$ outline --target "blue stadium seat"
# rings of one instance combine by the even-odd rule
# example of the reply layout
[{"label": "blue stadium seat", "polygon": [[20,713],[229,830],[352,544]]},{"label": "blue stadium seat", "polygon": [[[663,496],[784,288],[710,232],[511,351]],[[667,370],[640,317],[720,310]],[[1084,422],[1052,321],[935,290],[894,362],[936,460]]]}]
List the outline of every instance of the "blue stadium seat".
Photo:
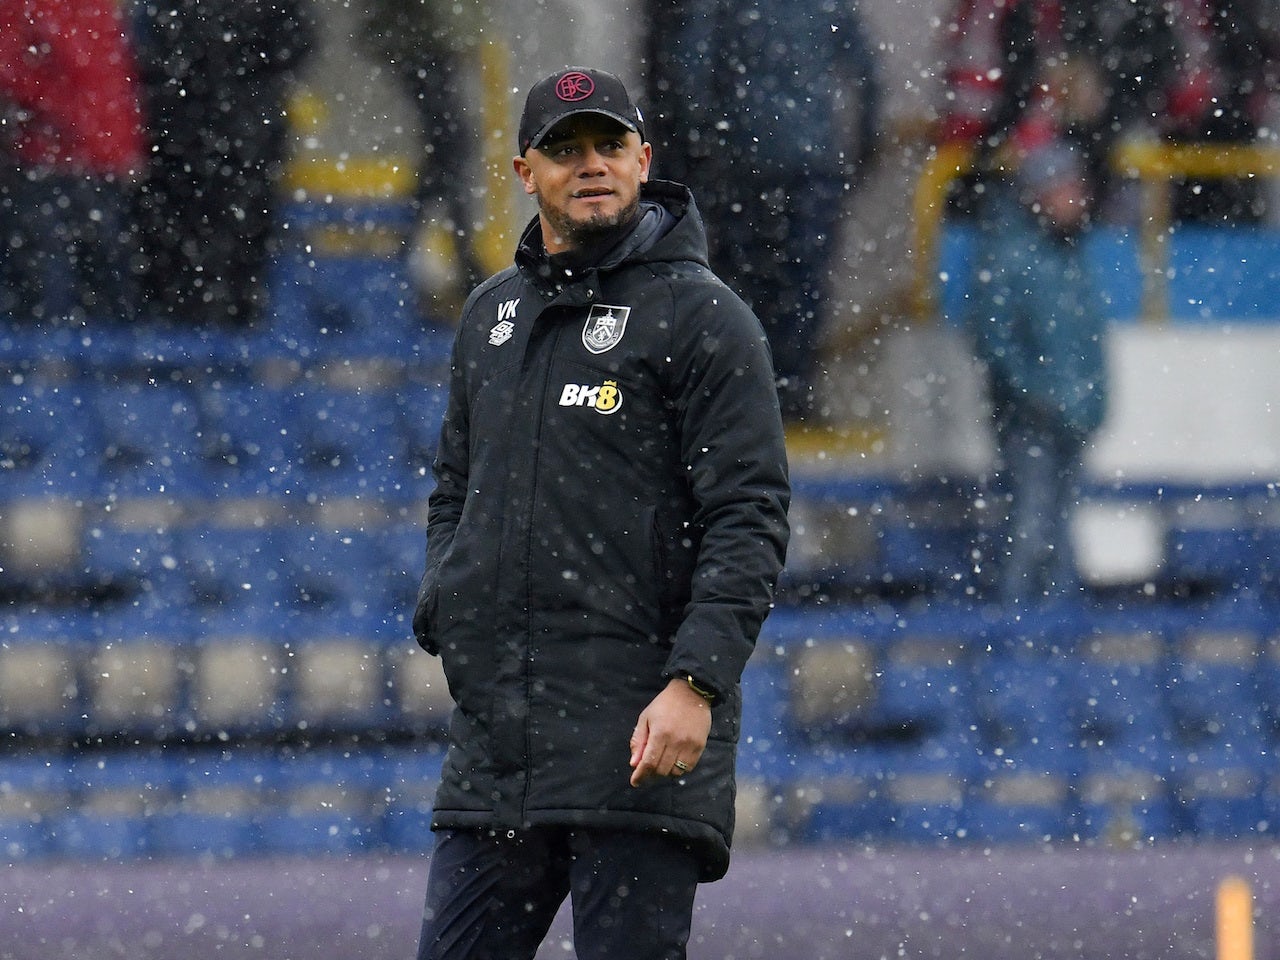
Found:
[{"label": "blue stadium seat", "polygon": [[388,755],[385,767],[387,794],[382,826],[383,843],[394,853],[423,853],[431,851],[434,841],[430,827],[431,813],[444,759],[444,748],[437,745],[428,745],[422,748],[393,750]]},{"label": "blue stadium seat", "polygon": [[180,545],[180,554],[191,599],[191,612],[196,615],[224,615],[235,610],[248,617],[278,615],[290,600],[292,586],[283,550],[274,531],[267,529],[239,529],[214,527],[184,529]]},{"label": "blue stadium seat", "polygon": [[266,798],[270,760],[247,752],[199,750],[169,758],[169,779],[173,800],[150,817],[149,849],[158,856],[196,856],[225,860],[256,854],[260,846],[259,822]]},{"label": "blue stadium seat", "polygon": [[277,757],[268,776],[269,804],[263,809],[260,821],[260,849],[267,854],[308,855],[326,854],[345,855],[376,849],[382,842],[381,830],[392,778],[385,760],[368,749],[347,753],[331,750],[287,754]]},{"label": "blue stadium seat", "polygon": [[152,850],[150,827],[153,816],[173,803],[172,767],[157,751],[153,752],[134,751],[85,751],[72,757],[70,763],[71,809],[56,822],[53,838],[57,855],[82,860],[116,861],[147,856]]},{"label": "blue stadium seat", "polygon": [[189,602],[190,590],[181,554],[183,536],[171,526],[163,525],[147,529],[113,528],[103,525],[94,525],[86,533],[82,556],[85,582],[95,594],[113,602],[125,601],[148,606],[170,606]]},{"label": "blue stadium seat", "polygon": [[388,583],[382,532],[363,529],[326,529],[317,525],[282,528],[275,533],[275,541],[285,566],[286,588],[291,606],[309,613],[323,610],[330,614],[347,617],[386,613]]},{"label": "blue stadium seat", "polygon": [[1273,558],[1266,553],[1267,541],[1260,541],[1256,530],[1241,526],[1239,511],[1234,511],[1224,518],[1220,527],[1175,525],[1166,532],[1162,578],[1186,590],[1213,591],[1220,595],[1237,594],[1243,591],[1259,593],[1270,576]]},{"label": "blue stadium seat", "polygon": [[1261,640],[1259,646],[1259,656],[1255,671],[1258,695],[1267,737],[1272,744],[1280,740],[1280,633],[1268,632]]},{"label": "blue stadium seat", "polygon": [[112,499],[155,499],[181,503],[206,497],[209,491],[197,461],[202,442],[200,420],[194,392],[177,384],[140,381],[121,381],[94,388],[92,400],[101,425],[102,441],[99,477],[105,494]]},{"label": "blue stadium seat", "polygon": [[914,738],[949,737],[969,731],[975,722],[971,711],[970,672],[963,638],[958,635],[937,635],[909,634],[888,642],[878,666],[875,687],[875,698],[871,713],[875,728]]},{"label": "blue stadium seat", "polygon": [[0,385],[0,421],[5,425],[0,434],[0,500],[7,501],[30,497],[85,498],[96,490],[99,454],[102,444],[99,421],[91,396],[86,396],[84,385],[74,381],[65,383],[45,382],[33,378],[21,383],[9,382]]},{"label": "blue stadium seat", "polygon": [[1153,761],[1166,760],[1172,747],[1172,725],[1162,693],[1167,677],[1166,649],[1162,636],[1154,630],[1102,624],[1081,636],[1072,655],[1064,658],[1064,676],[1072,696],[1066,716],[1076,727],[1081,745],[1087,750],[1114,747],[1149,755]]},{"label": "blue stadium seat", "polygon": [[772,755],[772,763],[762,779],[773,785],[781,799],[773,818],[773,830],[793,842],[819,843],[876,840],[893,832],[895,808],[890,803],[888,784],[892,769],[891,759],[871,751],[843,746],[825,746],[798,751],[791,757],[782,756],[781,749]]},{"label": "blue stadium seat", "polygon": [[885,523],[879,533],[879,559],[880,575],[887,584],[896,584],[899,590],[927,591],[932,594],[944,594],[955,591],[969,582],[972,563],[966,558],[976,535],[972,528],[951,518],[922,516],[918,518],[900,517]]},{"label": "blue stadium seat", "polygon": [[289,414],[291,393],[281,388],[261,385],[239,378],[228,378],[205,386],[198,395],[201,430],[200,464],[215,494],[221,498],[252,500],[283,497],[290,488],[296,455],[296,442]]},{"label": "blue stadium seat", "polygon": [[1177,759],[1170,780],[1182,826],[1195,837],[1207,840],[1243,840],[1256,838],[1267,825],[1269,813],[1264,794],[1270,770],[1275,766],[1268,754],[1255,747],[1242,748],[1230,743],[1219,743],[1193,750]]},{"label": "blue stadium seat", "polygon": [[987,843],[1044,842],[1071,839],[1078,819],[1076,782],[1080,752],[1066,748],[1050,751],[1037,746],[1025,753],[1016,747],[984,751],[966,801],[965,822],[970,840]]},{"label": "blue stadium seat", "polygon": [[1225,767],[1255,766],[1258,757],[1272,753],[1274,742],[1273,710],[1274,680],[1270,635],[1274,631],[1275,609],[1251,596],[1241,595],[1208,602],[1182,605],[1168,621],[1170,660],[1165,694],[1181,760],[1192,765],[1211,761]]},{"label": "blue stadium seat", "polygon": [[963,741],[937,740],[906,748],[881,748],[875,759],[883,771],[883,789],[889,812],[889,822],[884,839],[910,843],[931,843],[968,840],[970,834],[967,807],[977,759]]},{"label": "blue stadium seat", "polygon": [[270,353],[308,363],[357,358],[383,358],[403,360],[411,355],[416,329],[414,294],[398,257],[328,256],[296,251],[277,258],[270,277],[272,314],[269,338],[261,346]]},{"label": "blue stadium seat", "polygon": [[763,757],[767,764],[776,753],[785,751],[789,743],[787,727],[788,691],[788,659],[765,644],[758,644],[742,675],[740,686],[743,705],[739,747],[739,767],[748,773],[756,758]]},{"label": "blue stadium seat", "polygon": [[27,736],[72,736],[82,732],[85,709],[82,680],[91,648],[87,626],[82,618],[68,617],[36,606],[20,611],[11,611],[0,617],[0,731]]},{"label": "blue stadium seat", "polygon": [[1074,748],[1082,734],[1069,716],[1076,692],[1072,685],[1072,670],[1065,660],[1066,654],[1035,649],[1017,652],[999,647],[974,654],[971,686],[981,741],[988,750],[1015,753],[1024,758],[1043,753],[1050,764],[1054,755],[1060,755]]},{"label": "blue stadium seat", "polygon": [[1227,623],[1219,626],[1211,621],[1186,628],[1174,641],[1165,695],[1180,747],[1193,751],[1216,745],[1230,744],[1240,751],[1258,752],[1262,750],[1268,726],[1259,686],[1260,639],[1251,624]]},{"label": "blue stadium seat", "polygon": [[162,738],[176,732],[184,708],[187,647],[196,628],[188,611],[168,607],[98,613],[91,620],[92,651],[86,672],[86,712],[88,733],[99,736],[124,735]]},{"label": "blue stadium seat", "polygon": [[404,636],[409,636],[411,618],[414,611],[419,583],[425,570],[426,550],[426,522],[424,516],[419,524],[402,522],[380,532],[378,537],[383,557],[385,576],[383,583],[385,610],[391,616],[404,618]]},{"label": "blue stadium seat", "polygon": [[1079,808],[1076,832],[1082,841],[1123,848],[1144,845],[1178,836],[1181,829],[1176,800],[1169,780],[1170,765],[1168,760],[1154,760],[1148,756],[1121,748],[1103,748],[1083,753],[1078,782]]},{"label": "blue stadium seat", "polygon": [[338,497],[376,501],[395,501],[409,498],[413,476],[408,464],[398,408],[394,396],[387,390],[311,389],[294,393],[289,406],[291,429],[297,442],[297,481],[307,496],[323,499]]},{"label": "blue stadium seat", "polygon": [[58,851],[56,836],[60,830],[60,821],[69,807],[71,795],[71,777],[65,753],[55,753],[46,755],[10,756],[0,765],[0,856],[10,863],[52,855]]}]

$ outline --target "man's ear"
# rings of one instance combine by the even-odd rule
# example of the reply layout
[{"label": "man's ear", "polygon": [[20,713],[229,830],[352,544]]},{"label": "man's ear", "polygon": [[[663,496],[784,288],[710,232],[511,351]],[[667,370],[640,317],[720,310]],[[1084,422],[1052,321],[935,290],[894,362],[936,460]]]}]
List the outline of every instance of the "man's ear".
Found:
[{"label": "man's ear", "polygon": [[532,167],[524,156],[518,155],[513,158],[513,169],[520,178],[525,193],[531,196],[536,193],[536,184],[534,181]]},{"label": "man's ear", "polygon": [[640,181],[643,184],[648,182],[652,159],[652,145],[647,141],[642,144],[641,153],[641,158]]}]

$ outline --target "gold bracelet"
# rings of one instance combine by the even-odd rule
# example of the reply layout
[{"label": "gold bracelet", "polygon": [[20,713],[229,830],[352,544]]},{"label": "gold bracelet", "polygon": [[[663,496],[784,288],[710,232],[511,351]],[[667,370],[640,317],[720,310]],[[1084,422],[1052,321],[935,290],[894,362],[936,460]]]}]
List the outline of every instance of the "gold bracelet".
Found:
[{"label": "gold bracelet", "polygon": [[709,704],[713,704],[716,698],[716,694],[712,691],[700,686],[692,675],[689,674],[685,676],[689,687]]}]

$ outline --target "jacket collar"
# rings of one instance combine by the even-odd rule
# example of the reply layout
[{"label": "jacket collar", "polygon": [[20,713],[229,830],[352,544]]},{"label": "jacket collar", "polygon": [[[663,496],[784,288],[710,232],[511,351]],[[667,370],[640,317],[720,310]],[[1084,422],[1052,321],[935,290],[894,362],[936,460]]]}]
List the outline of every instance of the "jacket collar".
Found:
[{"label": "jacket collar", "polygon": [[704,231],[687,187],[664,181],[654,181],[642,187],[639,218],[611,243],[598,250],[576,251],[549,256],[543,244],[539,218],[535,216],[526,227],[517,246],[515,265],[549,295],[554,295],[595,273],[611,271],[628,262],[648,260],[693,260],[706,263],[706,244]]}]

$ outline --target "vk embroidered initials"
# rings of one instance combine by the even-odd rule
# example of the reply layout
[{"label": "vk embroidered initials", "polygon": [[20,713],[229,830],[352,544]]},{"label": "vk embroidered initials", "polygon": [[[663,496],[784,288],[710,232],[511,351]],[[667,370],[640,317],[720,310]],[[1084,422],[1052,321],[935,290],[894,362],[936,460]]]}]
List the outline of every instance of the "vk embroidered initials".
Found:
[{"label": "vk embroidered initials", "polygon": [[500,303],[497,308],[498,323],[489,332],[489,344],[496,346],[500,346],[509,340],[512,336],[515,328],[513,321],[519,302],[518,298]]}]

